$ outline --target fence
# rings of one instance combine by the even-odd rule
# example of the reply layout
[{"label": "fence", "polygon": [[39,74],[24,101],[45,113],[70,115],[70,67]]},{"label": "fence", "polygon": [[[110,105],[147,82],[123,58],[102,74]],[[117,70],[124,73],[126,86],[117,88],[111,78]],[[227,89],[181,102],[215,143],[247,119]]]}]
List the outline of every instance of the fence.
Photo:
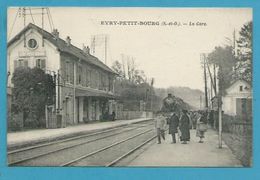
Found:
[{"label": "fence", "polygon": [[223,131],[229,133],[233,134],[234,135],[246,137],[251,137],[252,135],[252,121],[248,120],[244,121],[246,120],[241,119],[241,117],[235,116],[224,115],[223,118]]},{"label": "fence", "polygon": [[120,111],[119,113],[118,111],[116,118],[118,119],[127,120],[131,119],[144,118],[151,118],[153,117],[153,113],[152,112],[140,111]]},{"label": "fence", "polygon": [[223,118],[223,138],[226,143],[231,149],[236,156],[242,163],[243,165],[247,167],[252,166],[252,120],[246,120],[246,121],[240,117],[224,115]]}]

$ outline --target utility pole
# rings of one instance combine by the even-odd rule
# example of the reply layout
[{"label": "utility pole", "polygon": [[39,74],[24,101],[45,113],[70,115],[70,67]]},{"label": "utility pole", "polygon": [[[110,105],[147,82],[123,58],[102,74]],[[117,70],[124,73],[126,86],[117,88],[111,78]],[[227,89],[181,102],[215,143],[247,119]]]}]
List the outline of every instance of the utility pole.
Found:
[{"label": "utility pole", "polygon": [[205,90],[204,89],[205,93],[205,107],[208,108],[208,96],[207,87],[207,83],[206,68],[206,57],[204,53],[200,55],[202,56],[201,57],[203,61],[204,72],[204,76]]},{"label": "utility pole", "polygon": [[105,63],[107,66],[107,35],[105,35]]},{"label": "utility pole", "polygon": [[145,100],[146,98],[145,103],[146,107],[145,108],[146,112],[148,110],[147,105],[148,107],[148,97],[149,89],[146,89],[146,95]]},{"label": "utility pole", "polygon": [[218,125],[219,129],[219,148],[222,148],[222,81],[223,79],[222,68],[220,64],[219,71],[219,75],[220,73],[219,80],[219,92],[218,103],[219,117],[219,121]]},{"label": "utility pole", "polygon": [[214,76],[213,74],[214,78],[213,80],[214,82],[214,91],[216,97],[217,95],[217,87],[216,82],[217,84],[216,77],[216,66],[214,63],[213,66],[214,70],[213,68]]},{"label": "utility pole", "polygon": [[202,107],[202,96],[200,94],[200,110]]},{"label": "utility pole", "polygon": [[150,104],[151,102],[150,107],[151,111],[153,111],[153,92],[152,94],[153,90],[154,78],[152,78],[151,82],[150,95],[150,99],[151,97]]}]

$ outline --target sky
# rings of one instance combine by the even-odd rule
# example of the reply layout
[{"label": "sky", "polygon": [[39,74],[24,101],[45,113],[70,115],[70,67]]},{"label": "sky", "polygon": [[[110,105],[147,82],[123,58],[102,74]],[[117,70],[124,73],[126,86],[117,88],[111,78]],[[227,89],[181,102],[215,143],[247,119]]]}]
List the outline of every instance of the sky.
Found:
[{"label": "sky", "polygon": [[[252,9],[248,8],[146,8],[83,8],[61,7],[57,8],[49,7],[54,26],[58,29],[61,38],[65,39],[69,35],[72,40],[72,44],[80,48],[84,45],[91,46],[91,36],[104,34],[108,36],[106,45],[107,49],[107,65],[111,65],[113,61],[117,60],[122,61],[122,54],[126,57],[134,58],[138,68],[143,70],[148,77],[155,79],[154,87],[166,88],[172,86],[183,86],[203,90],[204,86],[203,81],[203,69],[201,68],[200,57],[200,53],[209,53],[217,46],[223,46],[230,43],[227,38],[232,39],[234,30],[238,39],[238,32],[245,22],[252,21]],[[9,40],[19,32],[24,26],[24,21],[22,17],[16,16],[19,8],[9,8],[8,12],[7,31]],[[32,18],[27,10],[26,25],[34,20],[35,24],[41,27],[42,22],[42,18],[39,14],[42,10],[32,9]],[[51,31],[47,14],[44,17],[44,30]],[[95,54],[104,60],[104,50],[102,55]],[[104,43],[99,48],[104,49]],[[181,26],[175,26],[175,22]],[[96,53],[98,53],[98,48],[96,46]],[[156,25],[146,25],[153,23]],[[113,22],[112,26],[109,22]]]}]

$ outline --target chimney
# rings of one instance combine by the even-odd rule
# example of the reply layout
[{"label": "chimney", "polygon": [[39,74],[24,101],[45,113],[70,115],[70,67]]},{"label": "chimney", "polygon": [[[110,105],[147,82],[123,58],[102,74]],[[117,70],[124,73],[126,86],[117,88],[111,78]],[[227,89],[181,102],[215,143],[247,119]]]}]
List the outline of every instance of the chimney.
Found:
[{"label": "chimney", "polygon": [[53,29],[52,34],[55,38],[56,39],[60,38],[59,37],[59,33],[57,29]]},{"label": "chimney", "polygon": [[71,45],[71,38],[68,36],[67,35],[66,42],[68,46]]},{"label": "chimney", "polygon": [[83,52],[87,54],[90,54],[90,50],[89,46],[85,47],[87,46],[83,45]]}]

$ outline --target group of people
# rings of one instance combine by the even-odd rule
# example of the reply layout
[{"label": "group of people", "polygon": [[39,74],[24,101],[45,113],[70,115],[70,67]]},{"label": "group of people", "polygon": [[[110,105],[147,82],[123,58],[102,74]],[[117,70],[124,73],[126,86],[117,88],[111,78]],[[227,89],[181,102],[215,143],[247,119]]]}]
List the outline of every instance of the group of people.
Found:
[{"label": "group of people", "polygon": [[[161,142],[161,138],[165,140],[165,132],[167,128],[167,124],[169,128],[169,134],[171,134],[172,138],[172,143],[176,143],[176,135],[177,133],[178,137],[182,143],[183,144],[187,144],[188,141],[190,141],[190,129],[192,128],[196,129],[196,136],[200,138],[199,143],[203,143],[203,138],[205,137],[205,133],[207,130],[207,111],[197,111],[190,114],[187,110],[182,110],[181,114],[179,114],[175,112],[168,114],[170,113],[157,112],[157,116],[155,119],[155,126],[157,131],[158,143],[159,145]],[[194,120],[195,118],[196,123],[195,125]],[[192,121],[191,119],[190,115],[191,117],[192,115]]]}]

